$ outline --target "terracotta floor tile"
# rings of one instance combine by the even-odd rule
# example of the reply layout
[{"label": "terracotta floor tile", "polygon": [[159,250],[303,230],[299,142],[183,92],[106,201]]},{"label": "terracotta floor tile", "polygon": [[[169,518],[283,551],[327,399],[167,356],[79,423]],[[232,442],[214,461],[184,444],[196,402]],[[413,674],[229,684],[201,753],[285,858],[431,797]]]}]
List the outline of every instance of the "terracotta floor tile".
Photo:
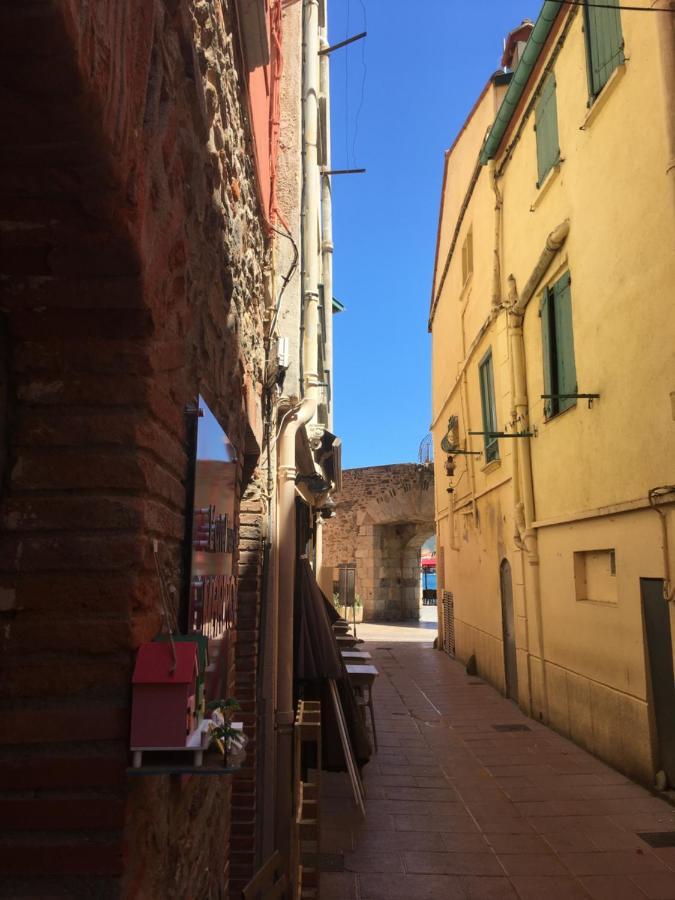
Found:
[{"label": "terracotta floor tile", "polygon": [[356,900],[357,895],[356,890],[356,877],[353,873],[343,872],[336,873],[328,872],[322,872],[320,878],[320,887],[322,900]]},{"label": "terracotta floor tile", "polygon": [[488,852],[483,853],[461,852],[447,852],[441,853],[425,851],[403,853],[405,872],[417,874],[492,875],[503,876],[503,870],[494,855]]},{"label": "terracotta floor tile", "polygon": [[533,833],[493,833],[486,836],[487,840],[495,852],[499,854],[522,853],[533,853],[538,854],[551,852],[551,848],[542,837]]},{"label": "terracotta floor tile", "polygon": [[558,858],[552,853],[515,853],[511,854],[499,854],[499,860],[509,876],[527,875],[566,875],[567,871]]},{"label": "terracotta floor tile", "polygon": [[[485,836],[476,832],[445,832],[440,834],[442,844],[444,849],[451,852],[470,852],[485,853],[492,852]],[[413,849],[428,849],[422,847],[410,848]]]},{"label": "terracotta floor tile", "polygon": [[[460,880],[457,876],[445,875],[396,875],[362,874],[359,879],[360,900],[467,900]],[[321,898],[325,900],[322,886]]]},{"label": "terracotta floor tile", "polygon": [[[356,848],[359,852],[382,851],[427,850],[443,850],[448,849],[444,840],[446,836],[437,832],[392,832],[366,831],[358,836]],[[474,837],[482,840],[479,834],[461,836],[465,837]],[[479,844],[478,849],[482,849],[482,845]]]},{"label": "terracotta floor tile", "polygon": [[465,892],[467,900],[517,900],[517,894],[508,879],[504,877],[464,876],[460,878],[462,887]]},{"label": "terracotta floor tile", "polygon": [[[595,852],[599,849],[597,844],[593,840],[589,834],[577,831],[569,832],[555,832],[542,835],[543,838],[553,851],[559,854],[566,852]],[[616,835],[622,834],[617,831]]]},{"label": "terracotta floor tile", "polygon": [[344,866],[346,871],[360,873],[387,873],[404,872],[401,853],[357,851],[353,853],[346,853],[344,857]]},{"label": "terracotta floor tile", "polygon": [[480,830],[487,834],[529,834],[533,833],[533,829],[530,823],[523,818],[504,818],[484,819],[479,822]]},{"label": "terracotta floor tile", "polygon": [[445,786],[433,789],[429,788],[401,786],[402,787],[387,787],[382,789],[385,798],[390,800],[411,801],[422,801],[426,800],[435,802],[448,803],[459,803],[459,796],[456,791],[451,788],[446,784]]},{"label": "terracotta floor tile", "polygon": [[675,872],[660,873],[635,875],[631,879],[646,895],[651,900],[675,900]]},{"label": "terracotta floor tile", "polygon": [[590,876],[582,878],[580,882],[594,900],[645,900],[645,895],[628,877],[615,875],[603,875],[599,876]]},{"label": "terracotta floor tile", "polygon": [[393,817],[395,830],[400,831],[425,832],[478,832],[478,827],[468,815],[427,816],[421,815],[398,815],[394,814]]},{"label": "terracotta floor tile", "polygon": [[560,857],[567,867],[576,875],[581,876],[597,874],[608,875],[624,875],[665,870],[665,864],[654,854],[644,851],[623,850],[592,853],[561,853]]},{"label": "terracotta floor tile", "polygon": [[571,877],[561,876],[548,877],[544,876],[520,876],[512,878],[512,882],[521,900],[588,900],[588,895],[577,880]]},{"label": "terracotta floor tile", "polygon": [[675,847],[671,848],[654,848],[654,853],[668,866],[675,871]]},{"label": "terracotta floor tile", "polygon": [[[381,752],[364,769],[369,814],[363,822],[354,808],[347,775],[326,775],[324,796],[330,797],[323,810],[324,850],[344,851],[345,872],[323,874],[323,900],[474,900],[600,900],[675,899],[670,883],[675,877],[675,847],[654,851],[636,837],[635,831],[675,830],[675,811],[569,741],[526,717],[486,683],[467,677],[463,667],[431,649],[429,641],[412,642],[423,629],[378,625],[376,642],[367,645],[381,674],[374,694]],[[494,724],[527,724],[528,732],[498,732]],[[368,641],[370,625],[359,632]]]},{"label": "terracotta floor tile", "polygon": [[453,787],[444,776],[424,776],[416,777],[414,780],[417,786],[427,788],[442,788]]}]

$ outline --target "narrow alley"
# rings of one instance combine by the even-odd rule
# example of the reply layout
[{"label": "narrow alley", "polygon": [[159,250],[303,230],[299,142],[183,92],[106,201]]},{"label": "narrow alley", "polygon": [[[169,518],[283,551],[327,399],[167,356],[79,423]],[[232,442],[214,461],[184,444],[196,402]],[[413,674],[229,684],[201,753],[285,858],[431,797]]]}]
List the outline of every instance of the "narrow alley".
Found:
[{"label": "narrow alley", "polygon": [[517,898],[524,900],[583,898],[622,900],[675,897],[675,809],[548,728],[532,720],[480,678],[468,676],[462,665],[433,648],[434,627],[422,621],[419,628],[396,625],[363,625],[358,630],[380,673],[374,693],[379,752],[364,769],[368,818],[361,822],[346,787],[346,775],[324,773],[322,849],[327,865],[336,870],[322,873],[322,900],[403,900]]}]

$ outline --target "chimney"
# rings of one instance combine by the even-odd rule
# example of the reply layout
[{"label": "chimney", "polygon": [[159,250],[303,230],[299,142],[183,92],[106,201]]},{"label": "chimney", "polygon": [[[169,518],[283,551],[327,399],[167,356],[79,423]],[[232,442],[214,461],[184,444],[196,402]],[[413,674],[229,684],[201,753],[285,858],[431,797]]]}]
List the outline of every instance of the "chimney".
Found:
[{"label": "chimney", "polygon": [[501,65],[505,71],[515,71],[524,50],[526,44],[534,25],[531,20],[526,19],[516,28],[510,32],[504,42],[504,49],[501,61]]}]

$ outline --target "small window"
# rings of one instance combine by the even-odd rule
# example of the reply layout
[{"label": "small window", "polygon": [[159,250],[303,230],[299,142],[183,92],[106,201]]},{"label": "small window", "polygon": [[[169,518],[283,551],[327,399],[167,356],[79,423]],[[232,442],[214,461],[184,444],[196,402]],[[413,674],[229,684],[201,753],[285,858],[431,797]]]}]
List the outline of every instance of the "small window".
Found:
[{"label": "small window", "polygon": [[545,402],[545,418],[550,418],[576,404],[577,383],[574,352],[570,285],[571,279],[569,271],[551,287],[547,288],[542,296],[540,313],[542,322],[542,337],[544,372],[544,393],[549,396]]},{"label": "small window", "polygon": [[585,35],[590,102],[599,94],[614,70],[625,61],[619,4],[619,0],[586,0],[585,11]]},{"label": "small window", "polygon": [[492,353],[490,349],[479,365],[479,373],[481,394],[482,416],[484,436],[485,458],[487,463],[499,458],[498,439],[491,435],[498,431],[496,413]]},{"label": "small window", "polygon": [[470,228],[465,239],[462,249],[462,285],[465,286],[473,272],[473,233],[472,228]]},{"label": "small window", "polygon": [[535,126],[537,153],[538,175],[537,187],[540,187],[549,171],[560,161],[560,154],[557,115],[556,86],[555,75],[551,71],[544,81],[535,111]]}]

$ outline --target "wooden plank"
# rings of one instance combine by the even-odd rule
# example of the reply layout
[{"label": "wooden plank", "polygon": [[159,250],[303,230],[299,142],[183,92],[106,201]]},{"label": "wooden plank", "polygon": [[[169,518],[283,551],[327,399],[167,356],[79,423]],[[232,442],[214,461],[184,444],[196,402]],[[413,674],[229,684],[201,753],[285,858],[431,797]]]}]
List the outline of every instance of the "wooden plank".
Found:
[{"label": "wooden plank", "polygon": [[355,802],[363,817],[365,818],[365,793],[354,757],[340,700],[335,679],[329,679],[329,683],[337,720],[339,732],[354,796]]}]

